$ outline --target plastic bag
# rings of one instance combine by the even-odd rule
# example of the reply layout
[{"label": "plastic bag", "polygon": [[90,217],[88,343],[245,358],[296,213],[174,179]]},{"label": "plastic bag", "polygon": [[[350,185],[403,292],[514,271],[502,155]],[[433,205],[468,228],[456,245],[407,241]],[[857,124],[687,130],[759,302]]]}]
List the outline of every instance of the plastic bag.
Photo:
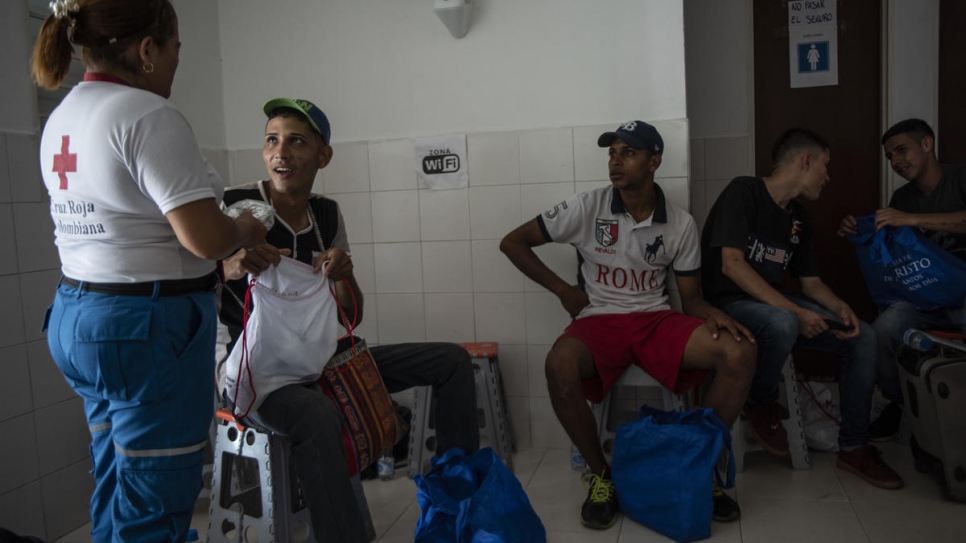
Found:
[{"label": "plastic bag", "polygon": [[808,447],[815,450],[829,452],[835,452],[839,450],[838,439],[840,427],[840,415],[839,406],[833,399],[831,390],[822,383],[810,382],[801,382],[798,388],[798,400],[802,415],[802,423]]},{"label": "plastic bag", "polygon": [[[735,466],[731,443],[731,432],[709,407],[684,412],[664,411],[643,405],[637,421],[620,425],[617,430],[612,468],[612,474],[621,510],[631,518],[679,542],[694,541],[710,537],[713,508],[712,491],[712,472],[723,489],[734,486]],[[723,445],[728,451],[727,479],[723,481],[716,467]]]},{"label": "plastic bag", "polygon": [[886,227],[876,232],[873,214],[856,218],[857,234],[848,236],[849,241],[855,244],[861,271],[874,301],[881,311],[898,301],[906,301],[921,311],[929,311],[941,308],[955,308],[963,306],[966,295],[966,264],[909,226],[897,227]]},{"label": "plastic bag", "polygon": [[491,448],[487,447],[467,456],[459,447],[453,447],[441,456],[432,458],[432,468],[426,476],[414,475],[421,514],[416,526],[415,543],[546,543],[546,531],[531,505],[520,483]]}]

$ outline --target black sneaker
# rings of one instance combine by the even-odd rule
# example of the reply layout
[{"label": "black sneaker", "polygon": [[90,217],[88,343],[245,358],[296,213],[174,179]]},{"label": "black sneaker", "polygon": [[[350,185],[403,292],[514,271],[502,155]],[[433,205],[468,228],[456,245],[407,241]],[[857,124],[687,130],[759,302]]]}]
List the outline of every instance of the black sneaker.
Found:
[{"label": "black sneaker", "polygon": [[720,522],[731,522],[739,520],[741,513],[740,508],[736,501],[727,494],[723,490],[714,480],[712,493],[713,501],[713,520]]},{"label": "black sneaker", "polygon": [[898,435],[902,418],[902,406],[894,402],[887,405],[881,412],[878,418],[869,425],[869,440],[875,442],[880,442],[892,440]]},{"label": "black sneaker", "polygon": [[615,488],[610,475],[610,470],[608,466],[603,475],[589,473],[584,476],[583,481],[589,485],[589,494],[582,507],[581,516],[581,524],[589,528],[603,530],[612,527],[617,521],[619,508]]}]

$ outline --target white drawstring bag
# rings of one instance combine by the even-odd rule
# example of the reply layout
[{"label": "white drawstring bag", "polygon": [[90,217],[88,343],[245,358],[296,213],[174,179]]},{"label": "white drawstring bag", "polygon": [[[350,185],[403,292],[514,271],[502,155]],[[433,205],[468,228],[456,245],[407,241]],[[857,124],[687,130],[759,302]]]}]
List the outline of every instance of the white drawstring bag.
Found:
[{"label": "white drawstring bag", "polygon": [[249,315],[247,302],[244,331],[226,360],[226,392],[236,417],[243,417],[256,410],[270,393],[286,385],[314,382],[319,378],[325,366],[335,352],[339,335],[338,308],[331,282],[320,273],[316,274],[311,266],[284,256],[279,264],[266,270],[250,281],[249,295],[255,307]]}]

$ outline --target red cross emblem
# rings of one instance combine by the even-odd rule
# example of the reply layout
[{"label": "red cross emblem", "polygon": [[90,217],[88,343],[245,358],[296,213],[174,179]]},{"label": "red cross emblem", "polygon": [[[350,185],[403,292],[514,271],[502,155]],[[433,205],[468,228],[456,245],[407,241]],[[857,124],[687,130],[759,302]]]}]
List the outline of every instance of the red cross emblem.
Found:
[{"label": "red cross emblem", "polygon": [[77,155],[69,153],[70,136],[65,134],[62,138],[61,154],[53,156],[53,167],[52,171],[57,172],[60,180],[60,190],[67,190],[67,185],[68,181],[66,172],[77,172]]}]

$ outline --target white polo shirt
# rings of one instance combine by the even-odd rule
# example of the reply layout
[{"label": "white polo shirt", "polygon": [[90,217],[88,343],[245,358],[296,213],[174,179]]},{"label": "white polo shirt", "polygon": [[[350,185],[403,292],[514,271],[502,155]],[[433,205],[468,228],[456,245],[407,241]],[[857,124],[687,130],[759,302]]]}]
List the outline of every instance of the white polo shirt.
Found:
[{"label": "white polo shirt", "polygon": [[196,200],[214,198],[220,202],[223,190],[222,182],[201,153],[188,122],[167,100],[150,92],[107,81],[84,81],[73,89],[51,115],[45,127],[40,148],[42,174],[50,197],[50,207],[63,274],[74,279],[93,282],[137,282],[200,277],[214,270],[215,264],[194,255],[180,244],[164,213]]},{"label": "white polo shirt", "polygon": [[547,241],[572,244],[577,250],[579,259],[578,281],[588,295],[590,302],[576,318],[602,314],[620,314],[670,309],[666,288],[667,268],[671,267],[677,275],[696,275],[701,268],[699,236],[693,219],[689,213],[667,202],[660,187],[655,184],[656,206],[652,216],[638,224],[626,210],[618,190],[606,187],[575,195],[536,218]]}]

